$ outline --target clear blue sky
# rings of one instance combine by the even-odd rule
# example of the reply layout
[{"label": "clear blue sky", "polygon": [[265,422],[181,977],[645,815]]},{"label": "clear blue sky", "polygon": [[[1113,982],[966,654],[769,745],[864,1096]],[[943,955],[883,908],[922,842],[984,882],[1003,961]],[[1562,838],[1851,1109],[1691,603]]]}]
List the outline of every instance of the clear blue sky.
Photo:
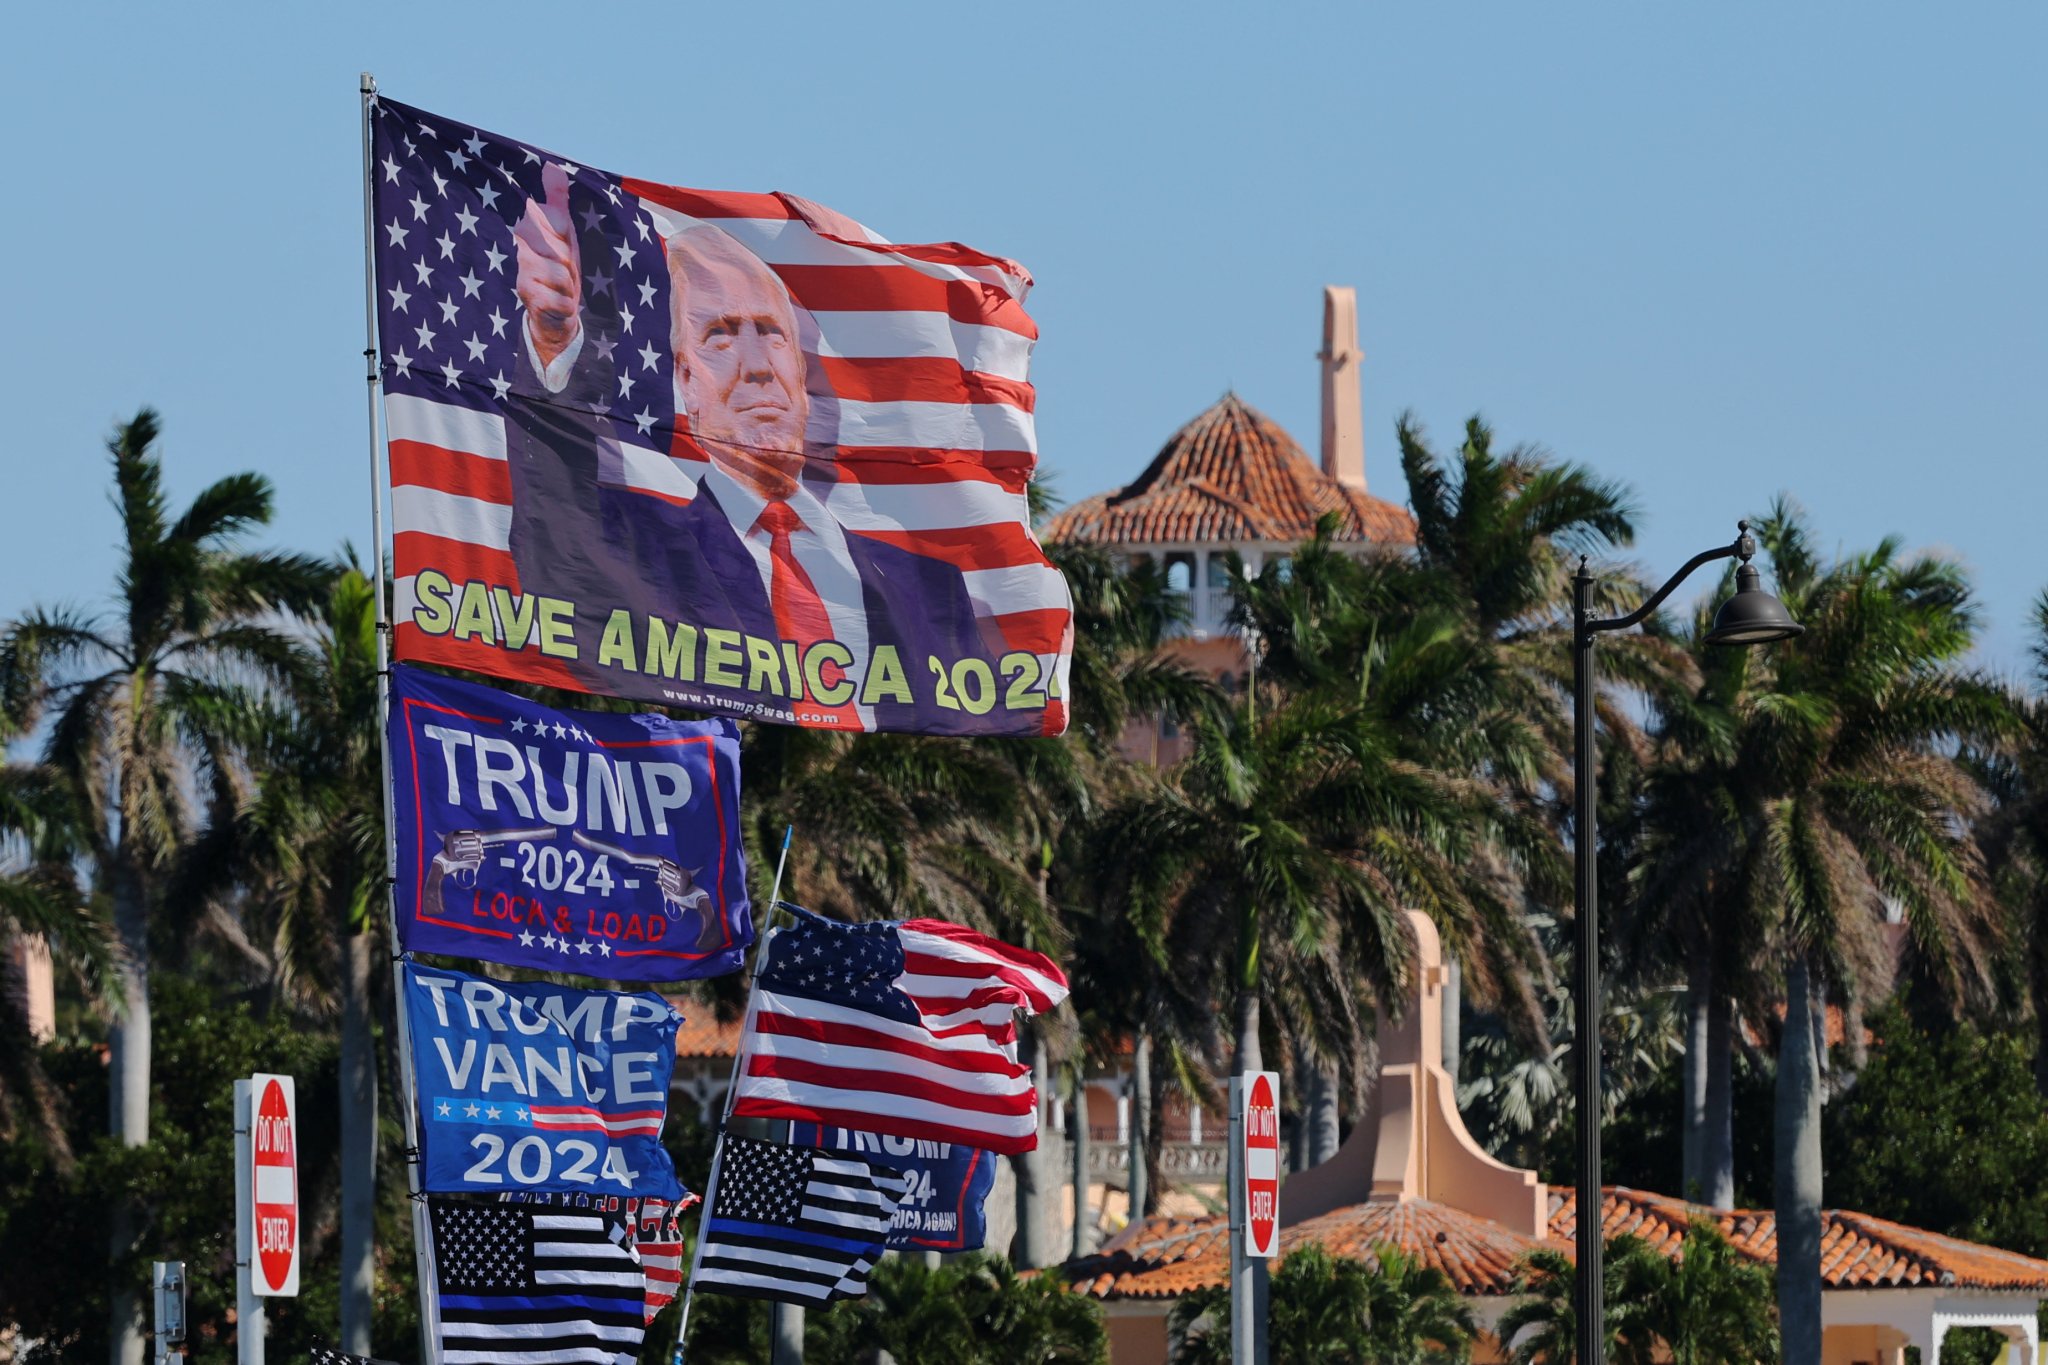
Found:
[{"label": "clear blue sky", "polygon": [[2048,106],[2039,89],[2048,10],[2038,5],[1073,5],[703,6],[658,5],[22,6],[10,19],[12,65],[0,101],[14,151],[1,230],[0,389],[10,420],[0,534],[0,613],[104,593],[115,565],[102,436],[145,402],[164,410],[171,481],[181,498],[223,472],[257,467],[279,490],[274,540],[315,550],[368,541],[356,71],[371,68],[393,96],[614,170],[701,187],[801,192],[902,241],[956,239],[1024,261],[1035,273],[1042,458],[1068,498],[1127,481],[1178,425],[1232,387],[1314,445],[1320,286],[1349,282],[1360,294],[1370,480],[1381,495],[1406,499],[1390,448],[1394,414],[1410,407],[1446,441],[1470,412],[1633,485],[1645,516],[1638,557],[1661,574],[1785,490],[1805,503],[1827,544],[1858,548],[1887,533],[1960,555],[1982,588],[1988,665],[2022,667],[2027,604],[2048,582],[2040,528],[2048,471],[2038,407],[2048,369]]}]

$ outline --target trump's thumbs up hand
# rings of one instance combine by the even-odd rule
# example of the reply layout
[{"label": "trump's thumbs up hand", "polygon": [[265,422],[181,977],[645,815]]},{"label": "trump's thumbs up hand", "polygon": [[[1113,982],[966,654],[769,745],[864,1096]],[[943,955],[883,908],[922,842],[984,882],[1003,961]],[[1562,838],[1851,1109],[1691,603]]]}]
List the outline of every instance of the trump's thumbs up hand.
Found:
[{"label": "trump's thumbs up hand", "polygon": [[568,175],[558,164],[548,162],[543,169],[544,203],[526,198],[525,210],[513,233],[518,260],[516,291],[527,310],[531,336],[543,365],[551,364],[577,337],[581,296],[580,251],[570,216]]}]

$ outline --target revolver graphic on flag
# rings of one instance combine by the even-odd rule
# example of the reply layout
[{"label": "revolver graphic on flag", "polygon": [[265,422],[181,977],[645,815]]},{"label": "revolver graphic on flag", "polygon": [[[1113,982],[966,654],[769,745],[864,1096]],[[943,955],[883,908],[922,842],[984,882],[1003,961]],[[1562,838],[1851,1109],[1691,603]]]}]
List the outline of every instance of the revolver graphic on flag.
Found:
[{"label": "revolver graphic on flag", "polygon": [[445,876],[454,875],[458,885],[466,889],[474,886],[487,849],[507,843],[552,841],[559,831],[553,826],[538,826],[483,832],[471,830],[452,831],[445,835],[443,848],[433,859],[434,866]]},{"label": "revolver graphic on flag", "polygon": [[654,873],[662,898],[664,911],[670,920],[679,920],[685,908],[695,909],[706,922],[712,919],[709,893],[697,884],[691,871],[668,859],[638,854],[593,838],[578,830],[571,833],[571,840],[584,849],[613,858],[633,867]]}]

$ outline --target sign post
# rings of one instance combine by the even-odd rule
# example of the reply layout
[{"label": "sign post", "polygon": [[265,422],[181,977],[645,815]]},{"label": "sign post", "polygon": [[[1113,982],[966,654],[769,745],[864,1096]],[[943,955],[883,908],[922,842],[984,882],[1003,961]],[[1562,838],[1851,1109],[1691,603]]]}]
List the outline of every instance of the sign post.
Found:
[{"label": "sign post", "polygon": [[237,1336],[239,1365],[264,1365],[265,1296],[297,1296],[300,1276],[300,1243],[295,1094],[293,1077],[260,1073],[234,1083],[236,1151],[237,1253]]},{"label": "sign post", "polygon": [[184,1261],[158,1261],[153,1263],[154,1317],[154,1347],[151,1365],[184,1365],[186,1358],[183,1348],[186,1339],[187,1297],[186,1267]]},{"label": "sign post", "polygon": [[1278,1186],[1279,1182],[1278,1099],[1279,1076],[1273,1072],[1251,1072],[1232,1078],[1229,1093],[1230,1115],[1229,1168],[1232,1361],[1236,1365],[1267,1365],[1268,1260],[1278,1253]]}]

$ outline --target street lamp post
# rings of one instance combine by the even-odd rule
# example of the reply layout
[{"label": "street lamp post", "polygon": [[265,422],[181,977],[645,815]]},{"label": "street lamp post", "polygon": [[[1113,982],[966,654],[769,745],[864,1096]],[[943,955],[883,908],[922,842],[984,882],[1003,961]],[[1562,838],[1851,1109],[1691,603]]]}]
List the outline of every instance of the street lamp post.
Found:
[{"label": "street lamp post", "polygon": [[1598,932],[1595,717],[1596,664],[1594,648],[1597,635],[1640,625],[1694,570],[1719,559],[1738,558],[1737,593],[1721,606],[1705,639],[1708,644],[1752,646],[1790,638],[1803,632],[1780,600],[1762,589],[1759,573],[1749,562],[1758,548],[1744,520],[1734,543],[1697,554],[1631,614],[1614,618],[1593,617],[1595,579],[1582,556],[1574,581],[1574,747],[1576,884],[1574,1042],[1578,1055],[1576,1094],[1579,1138],[1577,1198],[1575,1309],[1578,1365],[1605,1365],[1601,1150],[1602,1077],[1599,1034],[1600,982]]}]

